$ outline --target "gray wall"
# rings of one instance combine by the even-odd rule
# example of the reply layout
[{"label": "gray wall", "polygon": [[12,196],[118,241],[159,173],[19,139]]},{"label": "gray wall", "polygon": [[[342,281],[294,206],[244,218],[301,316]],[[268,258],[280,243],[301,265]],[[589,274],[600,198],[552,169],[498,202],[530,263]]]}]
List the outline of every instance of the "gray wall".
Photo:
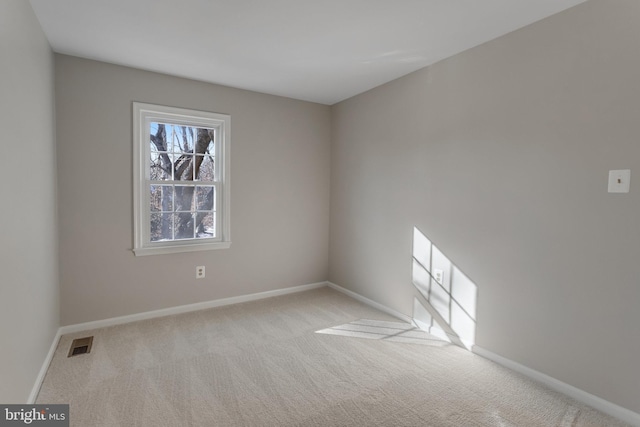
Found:
[{"label": "gray wall", "polygon": [[[56,54],[56,91],[60,235],[61,321],[66,325],[193,303],[283,288],[326,280],[328,271],[330,108],[326,106],[214,85]],[[137,101],[231,114],[231,249],[222,250],[138,257],[132,253],[132,101]],[[195,280],[195,268],[198,264],[206,266],[206,279]]]},{"label": "gray wall", "polygon": [[1,201],[0,220],[2,227],[0,249],[0,270],[2,274],[0,285],[0,403],[25,403],[52,342],[59,324],[55,152],[53,57],[50,47],[28,2],[21,0],[1,0],[0,5],[0,127],[2,131],[2,157],[0,196]]},{"label": "gray wall", "polygon": [[[640,413],[640,342],[638,338],[640,289],[640,139],[640,56],[637,49],[640,38],[640,2],[629,0],[589,2],[350,99],[332,107],[330,280],[410,316],[414,292],[411,282],[412,228],[416,226],[478,286],[477,345],[634,411]],[[631,193],[607,194],[607,170],[632,168]]]}]

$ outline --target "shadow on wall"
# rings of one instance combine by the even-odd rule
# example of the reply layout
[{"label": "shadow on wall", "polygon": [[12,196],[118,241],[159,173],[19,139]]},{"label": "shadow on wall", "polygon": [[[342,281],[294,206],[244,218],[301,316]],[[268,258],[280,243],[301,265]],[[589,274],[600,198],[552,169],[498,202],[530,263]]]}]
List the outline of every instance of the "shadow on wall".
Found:
[{"label": "shadow on wall", "polygon": [[432,334],[449,340],[453,343],[470,350],[475,343],[476,323],[477,286],[452,263],[418,228],[414,227],[413,236],[413,252],[412,281],[419,293],[414,300],[413,320],[422,329]]}]

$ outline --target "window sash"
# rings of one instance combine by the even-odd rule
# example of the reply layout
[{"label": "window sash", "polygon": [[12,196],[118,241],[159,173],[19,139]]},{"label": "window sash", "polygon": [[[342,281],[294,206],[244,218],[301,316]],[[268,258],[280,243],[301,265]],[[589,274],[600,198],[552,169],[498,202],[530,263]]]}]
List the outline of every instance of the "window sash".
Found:
[{"label": "window sash", "polygon": [[[146,199],[145,203],[149,208],[149,216],[160,213],[173,214],[190,212],[192,214],[200,212],[210,212],[214,214],[215,228],[215,237],[187,238],[176,238],[169,240],[152,241],[151,236],[151,227],[148,227],[144,230],[146,234],[143,239],[151,245],[160,245],[173,240],[190,240],[216,242],[222,241],[223,237],[221,230],[221,223],[219,219],[219,209],[222,203],[221,198],[220,183],[209,181],[167,181],[149,180],[147,182],[145,195]],[[175,205],[175,200],[172,201],[172,206],[171,210],[152,211],[150,207],[151,205],[151,193],[150,189],[152,186],[181,187],[192,187],[196,189],[199,187],[212,187],[214,194],[213,208],[211,210],[207,209],[198,209],[197,204],[194,208],[179,210]],[[195,199],[191,203],[197,203]]]}]

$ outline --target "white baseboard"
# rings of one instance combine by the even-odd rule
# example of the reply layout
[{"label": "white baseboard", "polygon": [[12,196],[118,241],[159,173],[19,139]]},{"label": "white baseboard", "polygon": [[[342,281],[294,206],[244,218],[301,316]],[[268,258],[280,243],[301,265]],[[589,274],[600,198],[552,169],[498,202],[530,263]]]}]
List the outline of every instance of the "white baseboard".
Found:
[{"label": "white baseboard", "polygon": [[406,322],[415,325],[411,317],[397,311],[365,297],[331,282],[326,282],[327,286],[328,286],[357,300],[367,305],[377,309],[388,314]]},{"label": "white baseboard", "polygon": [[143,320],[184,313],[247,302],[278,296],[310,290],[327,286],[327,282],[316,283],[263,292],[220,299],[157,310],[100,320],[65,326],[61,327],[59,333],[61,335],[122,324]]},{"label": "white baseboard", "polygon": [[[586,392],[540,372],[498,355],[477,345],[472,345],[472,352],[512,370],[522,374],[578,401],[632,425],[640,427],[640,414],[634,412]],[[331,282],[327,282],[328,286],[353,298],[370,306],[404,321],[420,326],[411,317],[383,305],[344,288]],[[441,334],[443,338],[447,336],[445,332],[438,328],[430,327],[435,335]]]},{"label": "white baseboard", "polygon": [[60,327],[57,332],[30,394],[27,403],[31,404],[35,403],[43,381],[56,349],[61,336],[65,334],[78,332],[132,322],[136,321],[195,311],[210,308],[223,306],[252,301],[320,288],[328,285],[327,281],[269,291],[227,298],[151,311],[130,315],[107,319]]},{"label": "white baseboard", "polygon": [[37,377],[27,402],[29,404],[35,403],[43,381],[56,349],[61,336],[65,334],[78,332],[148,319],[189,312],[252,301],[320,288],[328,285],[327,281],[269,291],[239,296],[174,307],[124,316],[72,325],[63,326],[58,329],[48,353]]},{"label": "white baseboard", "polygon": [[43,381],[55,352],[61,335],[60,329],[59,328],[56,334],[51,345],[48,353],[42,365],[31,392],[27,400],[27,404],[34,404],[36,400],[41,387]]},{"label": "white baseboard", "polygon": [[634,426],[640,426],[640,414],[634,412],[598,397],[547,375],[506,358],[492,352],[476,345],[472,351],[476,354],[524,375],[576,400],[630,424]]}]

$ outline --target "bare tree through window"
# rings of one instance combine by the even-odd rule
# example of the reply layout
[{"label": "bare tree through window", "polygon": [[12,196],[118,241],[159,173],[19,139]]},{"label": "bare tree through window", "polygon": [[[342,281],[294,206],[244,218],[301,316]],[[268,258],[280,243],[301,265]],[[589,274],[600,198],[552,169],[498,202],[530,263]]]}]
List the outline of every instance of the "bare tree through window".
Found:
[{"label": "bare tree through window", "polygon": [[149,167],[150,183],[150,233],[151,241],[211,238],[216,238],[215,149],[215,131],[211,129],[165,123],[151,122],[149,131],[150,157]]}]

